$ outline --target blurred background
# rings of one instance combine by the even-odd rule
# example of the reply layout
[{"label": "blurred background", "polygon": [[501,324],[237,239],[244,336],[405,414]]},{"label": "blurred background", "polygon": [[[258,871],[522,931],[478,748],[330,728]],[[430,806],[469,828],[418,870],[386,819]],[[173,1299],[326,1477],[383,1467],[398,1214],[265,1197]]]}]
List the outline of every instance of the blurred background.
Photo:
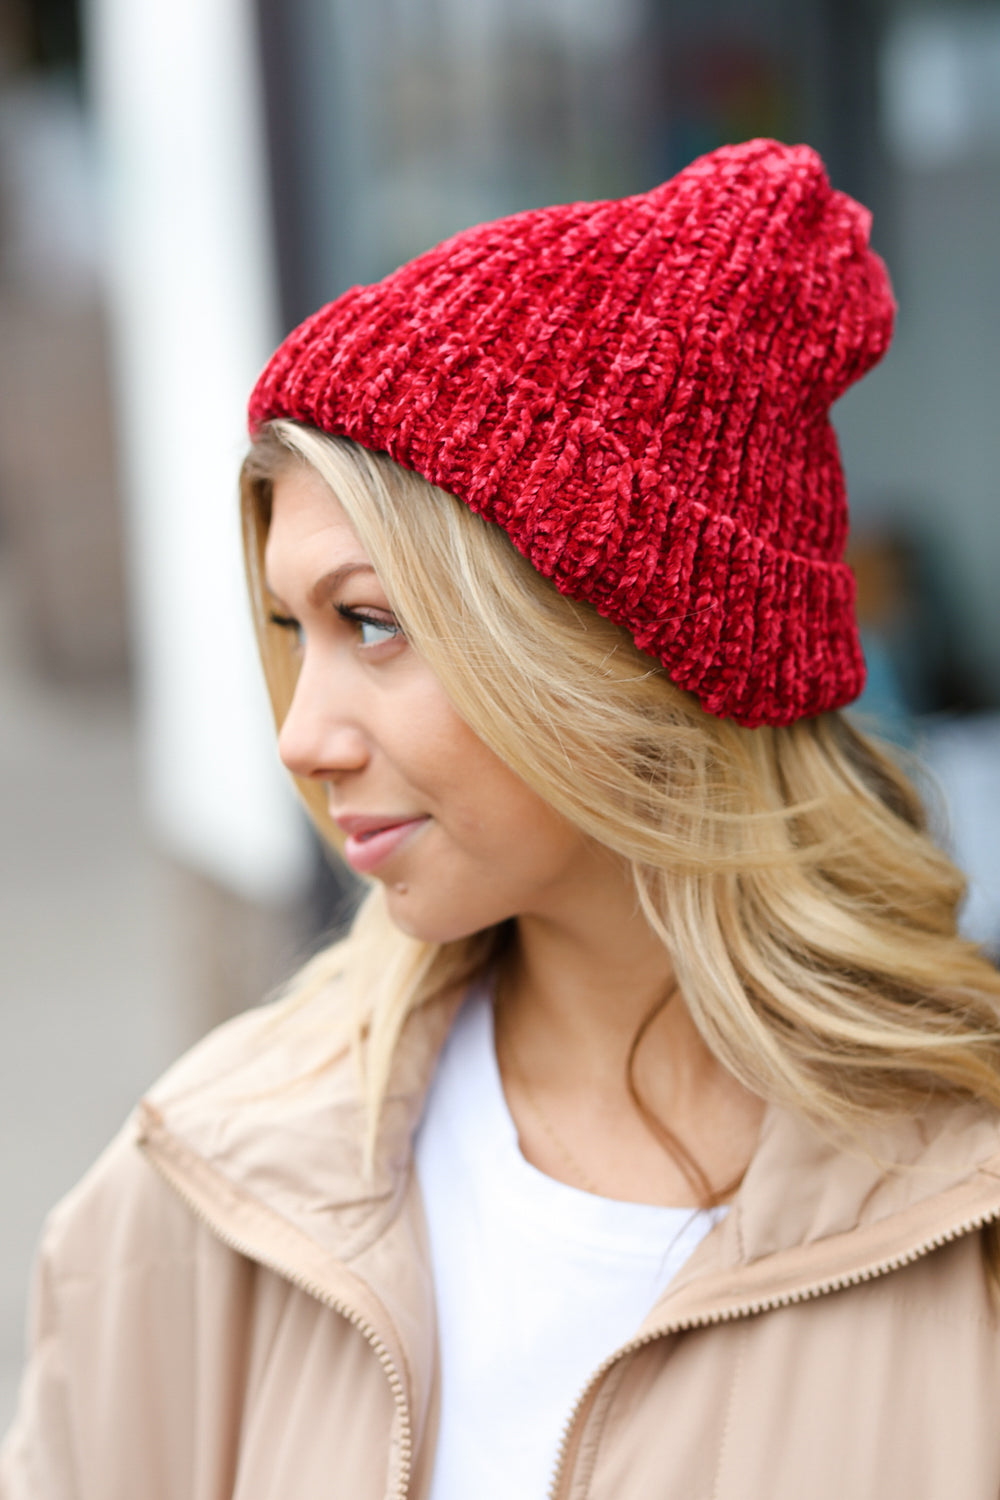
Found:
[{"label": "blurred background", "polygon": [[905,0],[112,0],[0,0],[0,1168],[0,1429],[12,1414],[30,1260],[45,1211],[88,1165],[157,1071],[209,1025],[264,995],[348,910],[351,895],[322,861],[278,769],[242,591],[235,495],[246,394],[273,345],[297,320],[356,281],[369,281],[464,225],[539,204],[643,191],[715,145],[764,134],[816,145],[835,183],[873,207],[875,244],[890,264],[901,307],[891,355],[837,410],[855,521],[853,550],[871,674],[860,714],[932,768],[940,830],[972,877],[963,921],[971,935],[1000,953],[1000,287],[1000,4]]}]

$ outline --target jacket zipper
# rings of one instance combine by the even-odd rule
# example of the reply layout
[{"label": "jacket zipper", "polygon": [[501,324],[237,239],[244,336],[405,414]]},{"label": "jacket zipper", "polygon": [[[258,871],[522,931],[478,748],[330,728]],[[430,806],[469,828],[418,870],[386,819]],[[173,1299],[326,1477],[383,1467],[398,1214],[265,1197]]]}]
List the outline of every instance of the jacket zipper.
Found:
[{"label": "jacket zipper", "polygon": [[387,1492],[386,1500],[406,1500],[412,1471],[412,1429],[404,1384],[390,1353],[375,1327],[351,1306],[332,1295],[323,1287],[273,1257],[266,1256],[212,1219],[186,1188],[178,1176],[153,1153],[146,1150],[146,1157],[194,1216],[222,1243],[237,1253],[274,1272],[344,1318],[362,1334],[374,1352],[387,1378],[400,1424],[398,1481],[392,1490]]},{"label": "jacket zipper", "polygon": [[927,1240],[904,1254],[832,1279],[793,1289],[789,1292],[726,1309],[695,1314],[669,1323],[622,1346],[598,1367],[577,1399],[564,1426],[559,1445],[555,1470],[548,1494],[548,1500],[558,1500],[567,1477],[564,1471],[575,1427],[587,1403],[606,1374],[622,1359],[660,1339],[675,1334],[755,1315],[809,1300],[857,1285],[901,1269],[949,1243],[1000,1219],[1000,1204],[993,1209]]}]

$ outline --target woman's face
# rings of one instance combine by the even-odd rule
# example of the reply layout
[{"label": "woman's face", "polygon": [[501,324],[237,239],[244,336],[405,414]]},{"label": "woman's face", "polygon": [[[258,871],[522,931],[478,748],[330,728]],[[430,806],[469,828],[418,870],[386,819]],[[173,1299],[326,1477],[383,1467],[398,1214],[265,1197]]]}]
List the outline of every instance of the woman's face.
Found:
[{"label": "woman's face", "polygon": [[382,585],[341,506],[315,472],[304,466],[290,469],[276,482],[264,563],[273,619],[291,633],[302,661],[294,697],[278,738],[281,759],[293,774],[326,784],[330,815],[347,836],[345,856],[354,868],[385,883],[391,916],[404,931],[430,941],[449,941],[515,916],[557,917],[582,895],[582,885],[610,877],[609,858],[523,783],[475,734],[454,709],[435,674],[401,634]]}]

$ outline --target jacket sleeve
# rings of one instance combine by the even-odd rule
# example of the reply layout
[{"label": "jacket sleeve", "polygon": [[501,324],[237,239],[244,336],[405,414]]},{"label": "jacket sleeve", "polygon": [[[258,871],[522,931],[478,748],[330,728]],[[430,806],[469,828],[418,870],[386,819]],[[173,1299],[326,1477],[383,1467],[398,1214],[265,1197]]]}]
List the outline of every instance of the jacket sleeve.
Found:
[{"label": "jacket sleeve", "polygon": [[29,1359],[22,1381],[16,1419],[0,1450],[0,1500],[78,1500],[69,1416],[67,1383],[52,1291],[52,1268],[44,1248],[36,1264],[29,1327]]},{"label": "jacket sleeve", "polygon": [[0,1500],[201,1500],[227,1493],[244,1378],[240,1334],[253,1286],[253,1267],[211,1237],[143,1156],[131,1123],[48,1220],[34,1278],[28,1361],[15,1422],[0,1452]]}]

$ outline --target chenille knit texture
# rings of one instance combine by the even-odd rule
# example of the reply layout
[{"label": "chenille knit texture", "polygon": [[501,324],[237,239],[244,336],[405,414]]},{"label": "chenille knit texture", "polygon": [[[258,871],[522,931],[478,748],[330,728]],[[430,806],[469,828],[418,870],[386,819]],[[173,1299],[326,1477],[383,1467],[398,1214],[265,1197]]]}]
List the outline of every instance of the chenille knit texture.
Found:
[{"label": "chenille knit texture", "polygon": [[289,418],[385,452],[504,528],[519,551],[563,592],[618,623],[710,712],[750,726],[783,724],[849,703],[864,687],[864,667],[855,624],[853,576],[842,560],[847,528],[846,490],[829,405],[882,356],[891,338],[895,305],[884,265],[869,247],[868,210],[833,188],[812,149],[757,140],[713,151],[652,191],[622,200],[564,205],[528,212],[463,231],[371,286],[354,287],[290,333],[265,369],[250,400],[251,432],[273,417]]}]

